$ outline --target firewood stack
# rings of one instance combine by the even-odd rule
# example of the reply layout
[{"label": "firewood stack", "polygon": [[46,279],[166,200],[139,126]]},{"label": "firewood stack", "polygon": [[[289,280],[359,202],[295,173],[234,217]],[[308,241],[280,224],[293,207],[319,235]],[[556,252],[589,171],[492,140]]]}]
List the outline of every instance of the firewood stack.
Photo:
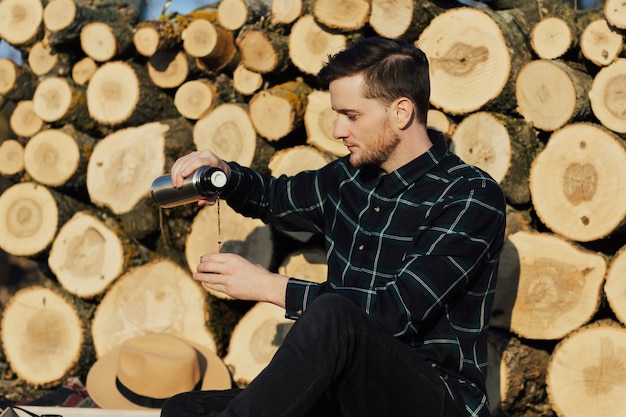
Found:
[{"label": "firewood stack", "polygon": [[495,0],[470,7],[418,0],[226,0],[186,14],[165,14],[153,21],[139,21],[138,2],[102,0],[5,0],[0,3],[0,37],[23,53],[23,64],[0,57],[0,173],[10,185],[0,196],[0,250],[39,263],[43,276],[40,283],[16,290],[2,312],[2,352],[15,382],[51,388],[70,375],[84,375],[93,360],[129,337],[154,331],[174,333],[213,347],[231,368],[235,381],[244,386],[271,356],[289,328],[279,309],[253,307],[205,290],[189,277],[202,253],[218,250],[239,253],[266,267],[317,281],[326,272],[317,235],[285,234],[233,212],[226,203],[200,209],[194,205],[162,210],[149,198],[152,179],[167,173],[175,159],[195,149],[211,148],[223,158],[276,175],[317,168],[347,152],[332,136],[333,115],[327,93],[316,84],[315,76],[325,59],[361,37],[376,35],[407,39],[422,48],[430,58],[432,89],[429,124],[449,136],[451,148],[465,160],[488,171],[501,185],[508,199],[508,229],[491,323],[489,391],[494,416],[618,416],[626,407],[626,239],[626,114],[623,93],[626,76],[623,32],[626,27],[626,10],[618,0],[609,0],[597,10],[576,10],[559,1],[534,2]]}]

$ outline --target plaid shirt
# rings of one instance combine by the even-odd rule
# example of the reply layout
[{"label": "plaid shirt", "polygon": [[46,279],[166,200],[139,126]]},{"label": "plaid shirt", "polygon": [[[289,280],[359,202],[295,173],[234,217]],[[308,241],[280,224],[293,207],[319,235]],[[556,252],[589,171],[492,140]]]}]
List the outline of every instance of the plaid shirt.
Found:
[{"label": "plaid shirt", "polygon": [[487,329],[494,292],[499,254],[502,246],[505,226],[505,199],[497,183],[484,172],[465,163],[447,149],[443,135],[429,131],[433,145],[429,151],[396,171],[386,174],[378,168],[356,169],[343,157],[318,170],[304,172],[292,177],[271,178],[231,163],[232,175],[224,194],[230,206],[245,215],[259,218],[286,230],[310,231],[324,235],[328,267],[327,281],[320,284],[289,278],[286,296],[286,316],[296,319],[318,295],[328,292],[341,294],[353,301],[400,340],[409,345],[439,368],[460,381],[468,416],[489,416],[485,386],[487,359]]}]

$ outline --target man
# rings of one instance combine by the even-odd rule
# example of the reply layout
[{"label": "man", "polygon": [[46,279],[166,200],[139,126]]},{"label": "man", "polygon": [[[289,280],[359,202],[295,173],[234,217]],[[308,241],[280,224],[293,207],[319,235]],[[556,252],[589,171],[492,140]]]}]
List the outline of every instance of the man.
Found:
[{"label": "man", "polygon": [[[209,151],[194,152],[177,160],[171,170],[174,186],[181,187],[183,179],[201,165],[219,166],[227,172],[230,181],[222,195],[235,210],[285,229],[323,233],[328,263],[328,277],[325,283],[312,283],[273,273],[232,253],[208,253],[202,256],[194,277],[207,287],[238,299],[270,302],[285,308],[287,316],[297,320],[269,365],[243,390],[182,393],[166,402],[161,416],[388,416],[489,416],[485,385],[487,356],[486,336],[505,224],[505,199],[495,180],[447,151],[443,135],[425,128],[430,91],[428,62],[423,52],[407,41],[368,37],[330,58],[318,75],[321,85],[329,87],[332,107],[337,114],[333,135],[347,147],[350,154],[318,170],[276,179],[222,160]],[[206,199],[199,204],[214,204]]]}]

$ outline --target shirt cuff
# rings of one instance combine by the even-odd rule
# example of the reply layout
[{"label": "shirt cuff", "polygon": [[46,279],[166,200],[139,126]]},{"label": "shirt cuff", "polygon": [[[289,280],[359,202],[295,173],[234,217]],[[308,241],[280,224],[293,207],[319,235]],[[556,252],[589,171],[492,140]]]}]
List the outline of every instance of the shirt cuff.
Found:
[{"label": "shirt cuff", "polygon": [[285,304],[286,317],[294,320],[299,318],[306,309],[309,303],[313,301],[317,297],[321,284],[308,281],[301,280],[294,278],[289,278],[287,285]]}]

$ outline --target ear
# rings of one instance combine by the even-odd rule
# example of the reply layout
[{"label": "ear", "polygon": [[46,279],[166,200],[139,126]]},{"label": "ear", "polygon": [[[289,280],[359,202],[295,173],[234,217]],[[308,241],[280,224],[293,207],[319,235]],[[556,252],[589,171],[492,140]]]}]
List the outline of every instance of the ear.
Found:
[{"label": "ear", "polygon": [[411,101],[407,97],[403,97],[396,100],[394,104],[395,115],[396,117],[396,124],[399,130],[404,130],[410,126],[414,122],[415,112],[415,107]]}]

